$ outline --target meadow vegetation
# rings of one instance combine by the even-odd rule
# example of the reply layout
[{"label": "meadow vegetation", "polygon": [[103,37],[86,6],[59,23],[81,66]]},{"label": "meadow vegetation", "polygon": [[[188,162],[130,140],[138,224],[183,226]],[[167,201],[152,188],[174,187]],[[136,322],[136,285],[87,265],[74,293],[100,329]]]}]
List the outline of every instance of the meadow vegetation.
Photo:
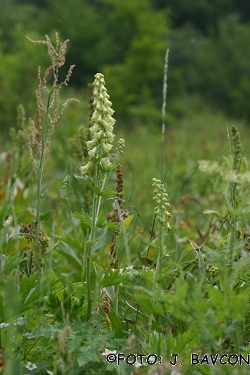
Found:
[{"label": "meadow vegetation", "polygon": [[[249,190],[250,174],[248,165],[249,149],[247,142],[249,132],[244,123],[231,120],[207,106],[198,112],[196,106],[200,107],[200,96],[188,95],[181,103],[185,117],[175,118],[174,125],[170,125],[166,97],[166,59],[164,71],[162,119],[156,123],[148,116],[132,130],[115,122],[115,107],[101,71],[94,75],[88,91],[88,100],[77,103],[67,86],[74,71],[72,66],[63,72],[68,41],[61,42],[57,33],[53,43],[49,37],[39,41],[30,40],[33,47],[47,50],[50,61],[48,67],[41,65],[35,94],[37,109],[34,119],[29,119],[29,109],[19,105],[17,113],[17,124],[10,129],[11,142],[6,142],[1,153],[0,222],[1,277],[0,288],[0,323],[1,351],[0,366],[4,375],[49,374],[59,375],[96,374],[210,374],[247,374],[249,361],[249,309],[250,267]],[[201,364],[191,363],[192,353],[196,353]],[[134,353],[146,355],[135,359]],[[174,354],[179,354],[174,367]]]},{"label": "meadow vegetation", "polygon": [[249,99],[249,29],[250,9],[248,3],[240,0],[162,0],[72,0],[64,4],[59,0],[2,0],[0,6],[0,344],[0,371],[4,374],[79,375],[83,374],[244,375],[249,373],[250,355],[249,268],[250,264],[249,191],[250,173],[248,164],[250,156]]}]

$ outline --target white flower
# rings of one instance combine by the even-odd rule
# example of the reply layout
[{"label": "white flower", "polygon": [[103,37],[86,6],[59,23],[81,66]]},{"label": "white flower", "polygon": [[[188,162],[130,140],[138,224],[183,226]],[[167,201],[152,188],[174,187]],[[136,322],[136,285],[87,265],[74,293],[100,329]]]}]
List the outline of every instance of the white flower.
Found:
[{"label": "white flower", "polygon": [[86,174],[93,163],[90,161],[85,165],[80,167],[81,174],[84,175]]},{"label": "white flower", "polygon": [[102,158],[101,161],[101,163],[104,168],[112,166],[112,164],[110,162],[108,157],[104,158]]},{"label": "white flower", "polygon": [[113,128],[115,121],[112,117],[114,111],[111,107],[112,104],[107,93],[105,86],[104,76],[100,73],[95,74],[95,80],[93,84],[94,89],[93,92],[94,99],[93,103],[94,111],[91,120],[90,134],[92,135],[92,139],[86,142],[88,151],[89,161],[86,165],[80,168],[82,174],[86,174],[88,170],[91,163],[96,162],[96,160],[100,160],[101,165],[104,167],[108,167],[112,166],[109,160],[108,153],[112,150],[113,146],[113,141],[115,137],[113,133]]},{"label": "white flower", "polygon": [[25,365],[26,368],[31,371],[37,368],[36,364],[29,362],[28,361],[27,365]]},{"label": "white flower", "polygon": [[87,141],[86,144],[88,149],[92,149],[94,146],[96,142],[96,140],[94,139],[90,140],[92,141]]},{"label": "white flower", "polygon": [[97,147],[92,148],[94,149],[89,150],[89,152],[88,153],[90,158],[93,159],[95,156],[97,151]]},{"label": "white flower", "polygon": [[115,137],[115,135],[110,131],[106,131],[105,135],[107,138],[109,142],[113,142],[113,141]]},{"label": "white flower", "polygon": [[109,152],[112,148],[113,147],[112,144],[103,144],[103,148],[104,152]]},{"label": "white flower", "polygon": [[104,349],[102,353],[103,356],[106,356],[110,354],[115,354],[118,352],[116,350],[112,351],[108,349],[104,348]]}]

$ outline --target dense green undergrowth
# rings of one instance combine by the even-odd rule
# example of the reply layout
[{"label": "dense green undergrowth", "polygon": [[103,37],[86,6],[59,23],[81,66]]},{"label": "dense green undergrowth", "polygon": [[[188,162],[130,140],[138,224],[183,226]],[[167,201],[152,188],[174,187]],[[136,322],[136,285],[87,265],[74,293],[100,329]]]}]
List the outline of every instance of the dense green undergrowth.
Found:
[{"label": "dense green undergrowth", "polygon": [[[60,84],[58,80],[58,71],[64,63],[67,43],[56,40],[55,47],[47,37],[42,43],[47,46],[52,63],[47,70],[42,69],[36,93],[38,109],[37,119],[26,121],[24,107],[18,107],[18,124],[11,132],[12,144],[9,149],[1,153],[0,230],[1,267],[0,298],[1,366],[5,375],[20,374],[184,374],[247,374],[250,354],[249,343],[249,264],[250,239],[249,224],[249,186],[250,174],[247,161],[248,149],[244,143],[247,133],[241,124],[227,126],[222,117],[205,110],[203,116],[196,115],[193,120],[187,101],[187,118],[165,130],[147,120],[144,127],[135,128],[131,134],[114,123],[112,104],[109,100],[103,75],[96,74],[93,85],[89,87],[88,111],[85,122],[74,133],[70,129],[80,124],[73,124],[77,103],[71,99],[61,104],[59,91],[68,81],[72,70]],[[62,114],[61,125],[55,124]],[[61,114],[68,103],[68,112]]]}]

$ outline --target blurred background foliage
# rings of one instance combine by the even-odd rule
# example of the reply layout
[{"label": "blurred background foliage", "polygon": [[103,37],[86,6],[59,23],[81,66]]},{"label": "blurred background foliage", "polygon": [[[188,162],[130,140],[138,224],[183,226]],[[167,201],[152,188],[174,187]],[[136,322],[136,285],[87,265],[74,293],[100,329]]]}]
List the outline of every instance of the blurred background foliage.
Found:
[{"label": "blurred background foliage", "polygon": [[27,35],[36,39],[43,39],[46,33],[53,39],[56,30],[62,39],[71,39],[68,47],[66,72],[70,64],[75,64],[74,72],[69,86],[81,96],[86,97],[87,83],[93,81],[93,75],[98,71],[104,74],[116,114],[116,118],[128,127],[143,122],[146,117],[157,123],[161,116],[163,66],[166,49],[170,48],[168,83],[168,101],[167,120],[169,124],[175,124],[176,120],[184,115],[186,107],[183,103],[192,96],[199,97],[199,109],[206,103],[215,109],[219,108],[226,114],[246,121],[250,120],[249,96],[250,92],[250,50],[249,46],[250,34],[250,4],[248,0],[177,0],[136,0],[130,1],[108,0],[12,0],[0,0],[0,119],[1,133],[8,134],[10,127],[16,123],[16,107],[20,102],[24,105],[29,116],[34,115],[35,107],[34,91],[37,84],[36,79],[38,65],[46,66],[47,53],[45,48],[33,45],[24,37]]}]

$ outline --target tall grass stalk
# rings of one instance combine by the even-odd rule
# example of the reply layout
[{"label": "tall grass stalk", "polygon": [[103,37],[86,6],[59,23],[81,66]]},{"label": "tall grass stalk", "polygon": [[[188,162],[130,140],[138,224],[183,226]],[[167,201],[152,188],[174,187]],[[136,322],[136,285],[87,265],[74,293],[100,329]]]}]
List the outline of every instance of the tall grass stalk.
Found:
[{"label": "tall grass stalk", "polygon": [[165,122],[166,110],[167,90],[167,79],[168,65],[169,53],[169,49],[167,49],[165,57],[164,71],[163,80],[163,95],[162,114],[162,120],[161,139],[161,159],[160,161],[161,169],[160,171],[161,181],[164,182],[164,176],[163,178],[164,168],[164,164],[165,138],[165,134],[166,126]]},{"label": "tall grass stalk", "polygon": [[[36,202],[36,214],[35,225],[38,234],[40,233],[41,213],[41,200],[47,192],[42,192],[42,184],[44,172],[44,168],[45,156],[49,149],[55,126],[64,110],[70,102],[79,100],[71,98],[61,104],[60,97],[60,91],[62,87],[67,85],[73,70],[74,66],[70,66],[67,74],[64,80],[60,83],[58,82],[59,78],[59,70],[64,64],[68,40],[60,43],[58,34],[56,32],[56,41],[55,46],[52,44],[50,38],[46,35],[44,40],[35,41],[27,37],[28,40],[35,44],[42,44],[46,45],[51,62],[50,66],[46,70],[42,77],[40,65],[38,68],[38,86],[35,93],[37,106],[37,125],[30,117],[29,122],[29,129],[25,129],[26,135],[26,139],[33,167],[37,175]],[[40,267],[39,257],[40,247],[39,239],[35,238],[36,245],[34,255],[35,255],[36,267]],[[52,79],[51,89],[47,81]],[[44,95],[47,99],[44,104]],[[42,119],[45,115],[45,120]]]},{"label": "tall grass stalk", "polygon": [[[163,93],[162,116],[161,140],[161,149],[160,170],[161,182],[164,183],[165,176],[164,175],[164,167],[165,145],[165,134],[166,126],[165,121],[166,111],[167,89],[167,77],[168,67],[169,49],[167,49],[165,56],[164,70],[163,79]],[[153,290],[155,290],[156,286],[157,280],[161,273],[163,251],[165,239],[165,232],[164,223],[161,223],[160,227],[159,238],[160,239],[159,244],[159,249],[156,262],[156,267],[154,275]],[[165,214],[164,211],[163,194],[163,190],[161,190],[160,203],[161,208],[160,209],[160,217],[163,218]],[[153,315],[151,314],[150,316],[148,329],[149,337],[150,339],[150,334],[152,329],[152,325]],[[155,303],[155,297],[153,297],[153,306]],[[154,222],[155,222],[156,217],[155,215]]]}]

